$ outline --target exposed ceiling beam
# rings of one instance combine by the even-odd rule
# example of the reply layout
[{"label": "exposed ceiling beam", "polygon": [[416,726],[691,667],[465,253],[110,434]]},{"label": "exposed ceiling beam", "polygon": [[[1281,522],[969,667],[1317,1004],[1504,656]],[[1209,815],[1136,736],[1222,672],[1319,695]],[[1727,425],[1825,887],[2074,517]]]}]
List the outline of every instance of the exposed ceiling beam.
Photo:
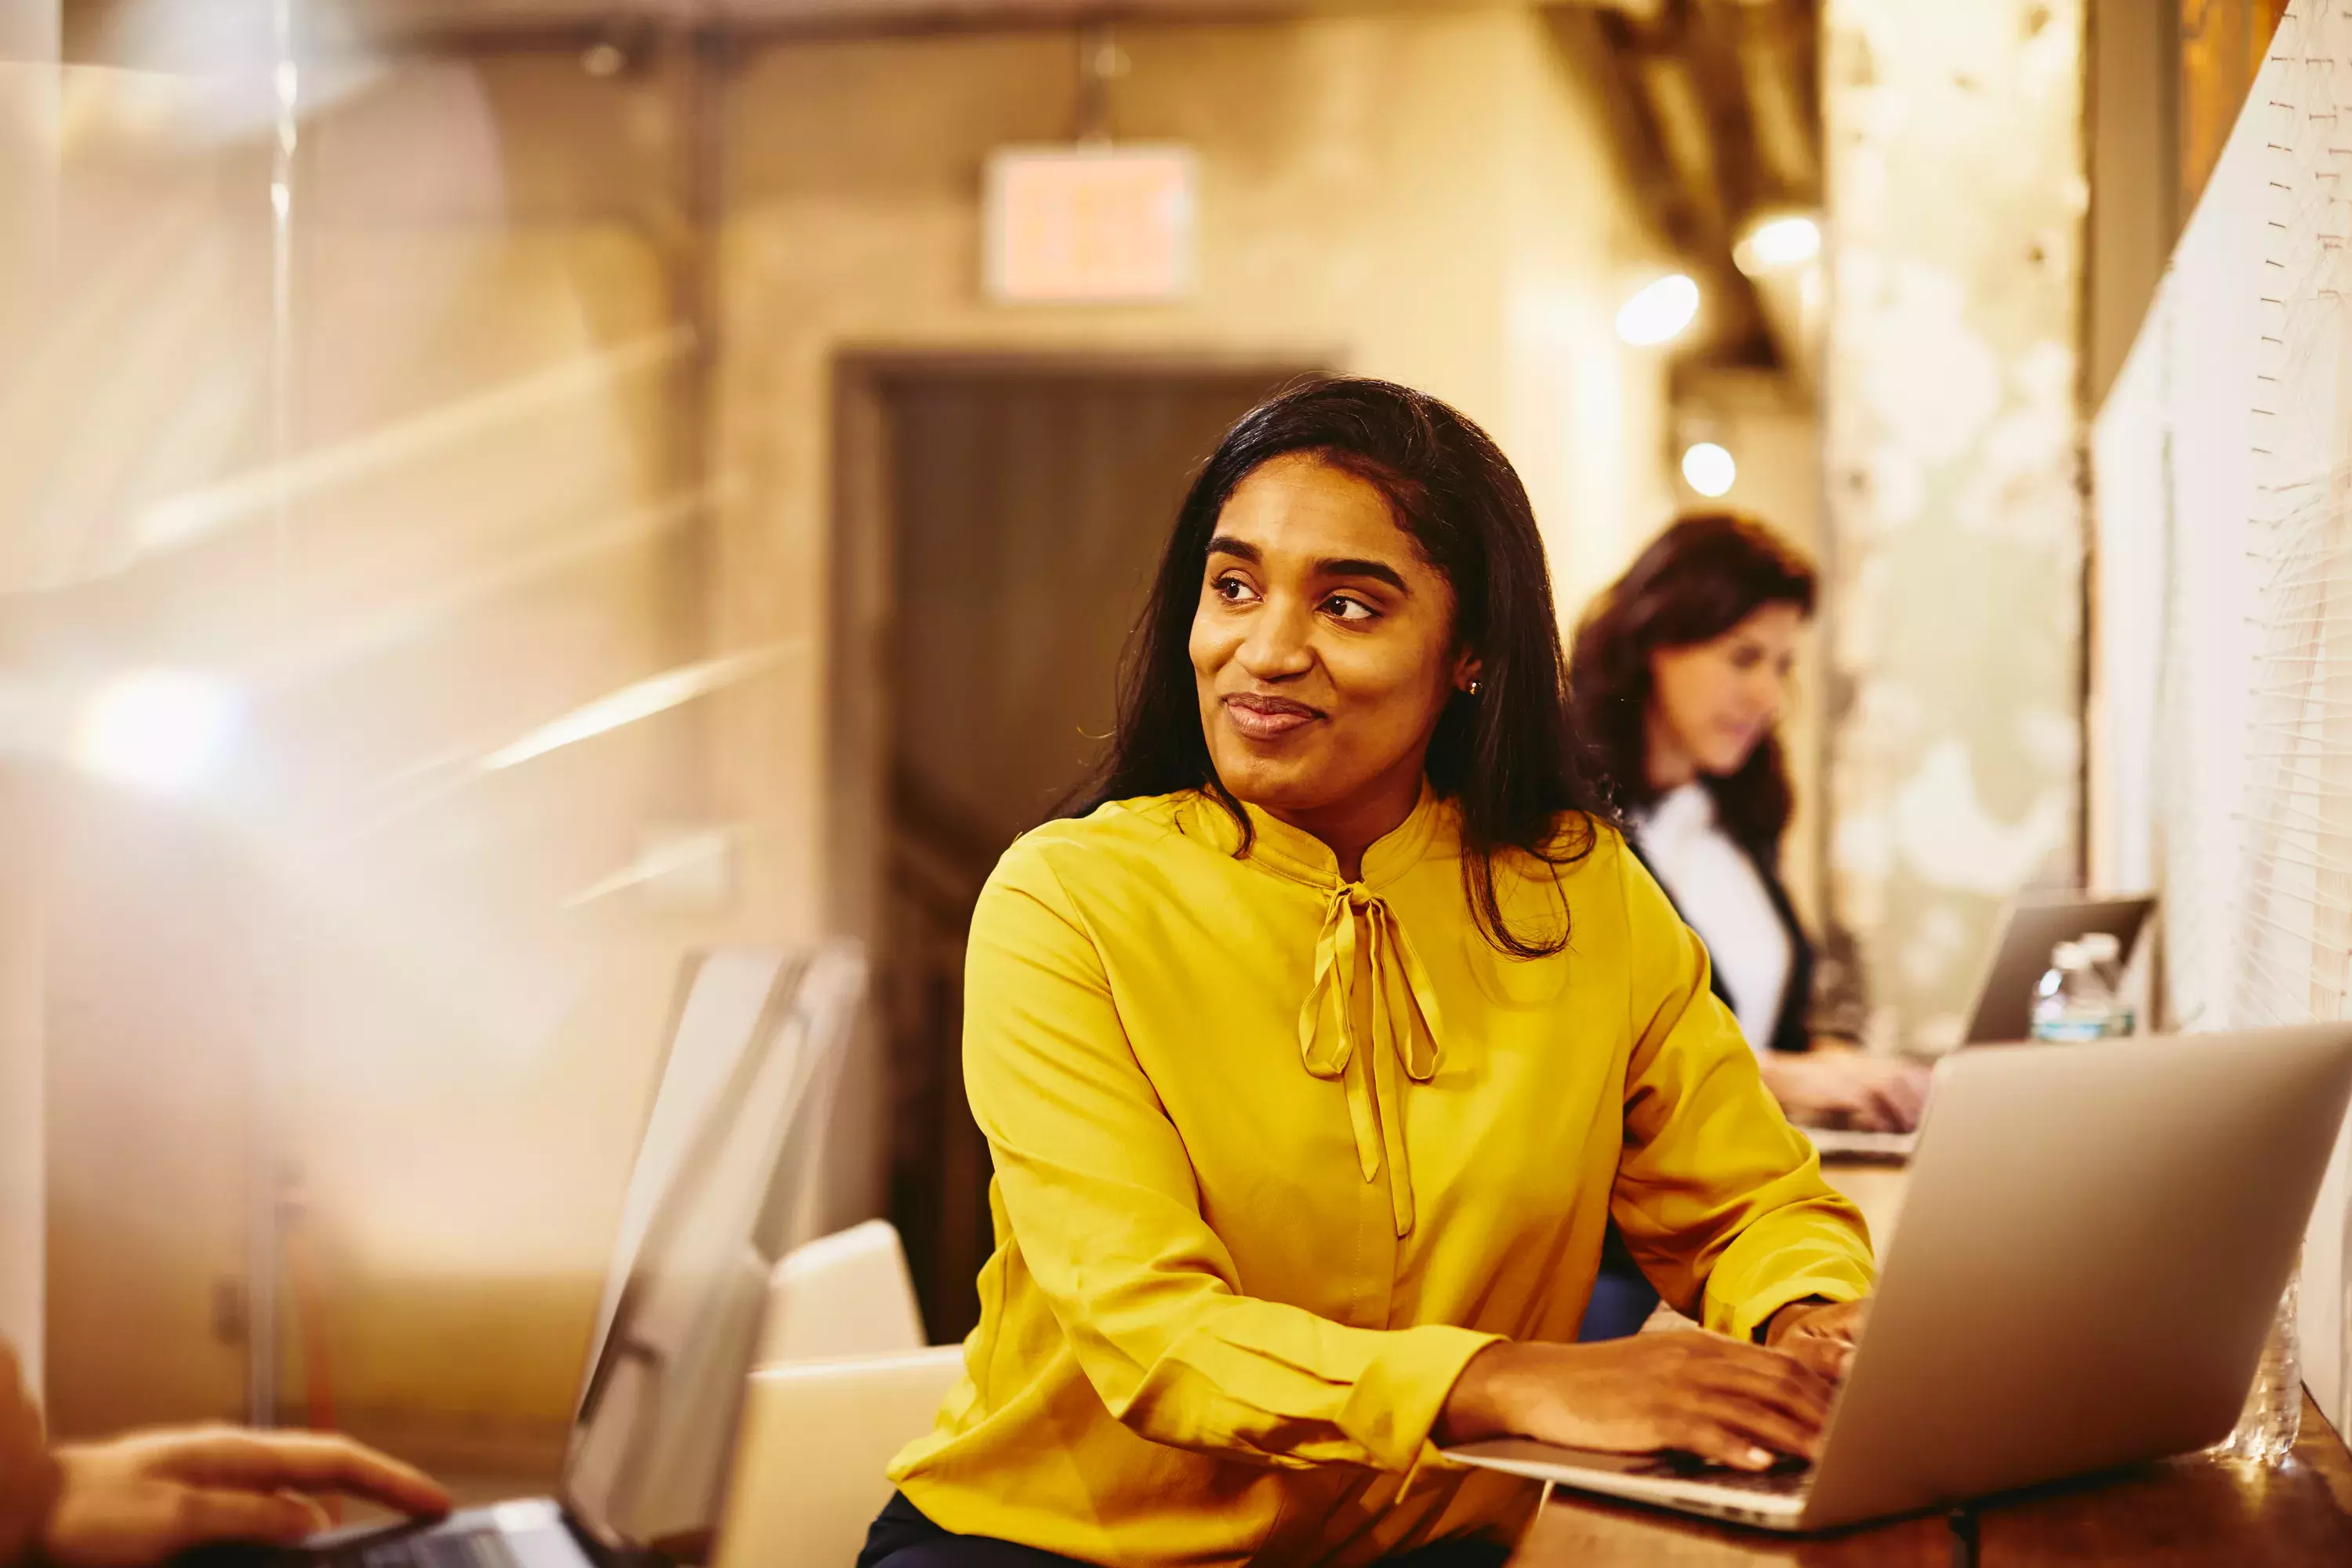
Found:
[{"label": "exposed ceiling beam", "polygon": [[[637,37],[651,33],[714,33],[748,43],[803,37],[880,37],[1066,27],[1090,22],[1230,23],[1303,16],[1437,10],[1540,8],[1546,0],[308,0],[301,23],[310,50],[330,53],[351,47],[415,53],[499,53],[580,47],[601,37]],[[65,16],[67,57],[79,61],[171,68],[192,41],[185,0],[68,0]],[[248,30],[267,11],[257,0],[198,0],[219,9],[206,16],[206,30],[225,37]]]}]

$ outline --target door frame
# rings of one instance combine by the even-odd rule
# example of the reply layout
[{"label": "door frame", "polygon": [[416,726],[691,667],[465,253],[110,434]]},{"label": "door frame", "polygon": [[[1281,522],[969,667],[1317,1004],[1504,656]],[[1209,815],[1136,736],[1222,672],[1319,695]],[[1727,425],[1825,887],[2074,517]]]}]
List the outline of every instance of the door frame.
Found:
[{"label": "door frame", "polygon": [[[893,384],[930,376],[1131,380],[1258,377],[1273,385],[1343,363],[1339,353],[1226,353],[1211,350],[1016,351],[991,348],[845,347],[833,355],[824,679],[823,832],[819,874],[821,916],[827,931],[864,942],[879,977],[885,971],[885,857],[888,843],[890,737],[889,647],[898,531],[887,398]],[[862,1121],[873,1166],[851,1176],[880,1213],[887,1207],[893,1150],[886,1027],[878,1006],[868,1010],[863,1047],[855,1053],[843,1086],[844,1115]]]},{"label": "door frame", "polygon": [[1088,351],[853,347],[836,352],[832,365],[832,438],[824,649],[824,826],[820,879],[825,930],[875,944],[881,938],[881,861],[887,813],[888,726],[887,648],[897,536],[887,397],[893,383],[946,374],[968,377],[1118,379],[1265,377],[1269,384],[1328,371],[1345,357],[1339,353],[1223,353],[1212,350]]}]

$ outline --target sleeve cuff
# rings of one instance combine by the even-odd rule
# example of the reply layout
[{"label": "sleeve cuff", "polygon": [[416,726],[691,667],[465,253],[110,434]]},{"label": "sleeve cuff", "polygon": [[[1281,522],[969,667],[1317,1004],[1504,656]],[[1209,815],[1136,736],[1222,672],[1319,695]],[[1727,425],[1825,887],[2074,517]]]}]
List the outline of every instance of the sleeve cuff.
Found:
[{"label": "sleeve cuff", "polygon": [[1363,1370],[1348,1402],[1341,1425],[1384,1470],[1411,1473],[1438,1456],[1429,1436],[1454,1384],[1470,1360],[1503,1336],[1443,1324],[1429,1324],[1390,1333],[1387,1343]]},{"label": "sleeve cuff", "polygon": [[1738,1301],[1725,1318],[1713,1300],[1707,1301],[1708,1326],[1737,1340],[1753,1341],[1757,1330],[1786,1305],[1815,1296],[1833,1304],[1858,1300],[1869,1294],[1869,1281],[1843,1273],[1811,1273],[1776,1282],[1772,1287]]}]

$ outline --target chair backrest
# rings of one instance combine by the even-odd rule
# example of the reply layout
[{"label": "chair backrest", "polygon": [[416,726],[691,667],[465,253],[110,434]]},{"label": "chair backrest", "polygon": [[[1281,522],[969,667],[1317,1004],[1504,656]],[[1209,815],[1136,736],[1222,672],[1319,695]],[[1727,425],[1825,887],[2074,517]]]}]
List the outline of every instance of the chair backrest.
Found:
[{"label": "chair backrest", "polygon": [[886,1468],[898,1450],[929,1429],[962,1369],[961,1346],[926,1348],[910,1274],[895,1228],[877,1219],[796,1247],[772,1269],[759,1366],[750,1378],[714,1568],[839,1568],[856,1560],[867,1527],[892,1492]]},{"label": "chair backrest", "polygon": [[887,1354],[920,1349],[926,1344],[910,1274],[897,1231],[886,1221],[873,1220],[796,1247],[777,1264],[770,1278],[766,1319],[756,1365],[761,1368],[824,1358]]},{"label": "chair backrest", "polygon": [[961,1347],[945,1346],[896,1353],[791,1363],[764,1368],[751,1376],[726,1514],[711,1568],[843,1568],[856,1560],[868,1527],[894,1489],[885,1470],[898,1450],[928,1430],[962,1370]]}]

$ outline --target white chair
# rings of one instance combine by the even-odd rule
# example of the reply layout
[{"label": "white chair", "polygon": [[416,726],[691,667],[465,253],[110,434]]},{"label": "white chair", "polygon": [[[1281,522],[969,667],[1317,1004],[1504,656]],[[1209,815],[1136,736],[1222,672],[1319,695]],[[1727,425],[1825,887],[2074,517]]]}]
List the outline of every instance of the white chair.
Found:
[{"label": "white chair", "polygon": [[847,1568],[862,1546],[867,1526],[892,1492],[885,1468],[900,1447],[926,1431],[962,1369],[961,1346],[925,1347],[909,1274],[894,1228],[874,1220],[795,1249],[772,1272],[761,1360],[749,1380],[713,1568]]},{"label": "white chair", "polygon": [[755,1368],[826,1358],[898,1352],[922,1348],[925,1342],[910,1273],[898,1234],[887,1221],[873,1220],[800,1246],[781,1259],[771,1275],[763,1331]]}]

